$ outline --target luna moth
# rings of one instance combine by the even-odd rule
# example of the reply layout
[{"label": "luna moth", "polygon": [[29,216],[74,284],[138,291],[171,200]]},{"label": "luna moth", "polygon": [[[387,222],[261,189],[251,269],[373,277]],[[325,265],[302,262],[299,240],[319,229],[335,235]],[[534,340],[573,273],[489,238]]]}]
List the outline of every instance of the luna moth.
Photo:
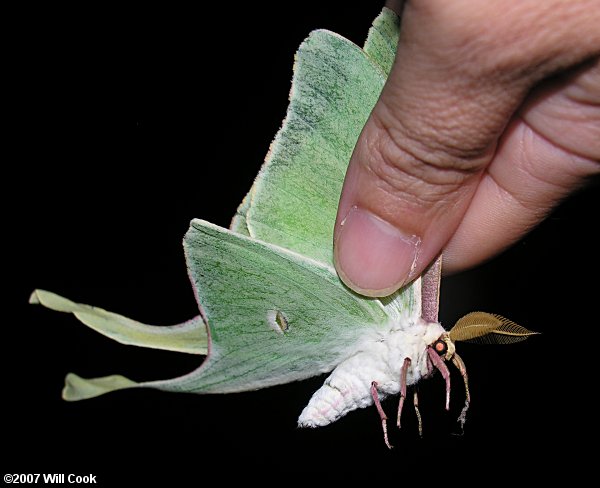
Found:
[{"label": "luna moth", "polygon": [[[373,23],[363,48],[334,33],[324,30],[313,31],[301,45],[296,55],[288,112],[253,185],[239,207],[228,230],[202,220],[193,220],[183,242],[188,271],[199,307],[199,315],[182,324],[166,327],[145,325],[112,312],[73,302],[45,290],[34,290],[29,302],[74,315],[83,323],[120,343],[207,356],[201,366],[189,374],[169,380],[137,382],[119,375],[88,379],[68,374],[62,397],[69,401],[85,399],[126,388],[154,388],[167,391],[199,393],[233,393],[263,388],[331,373],[300,414],[298,424],[304,427],[319,427],[333,422],[355,409],[375,405],[381,419],[385,443],[389,446],[386,417],[381,405],[382,397],[399,394],[398,427],[409,387],[439,371],[446,382],[446,409],[450,400],[450,374],[445,362],[451,361],[463,375],[466,397],[459,421],[463,426],[470,400],[466,368],[455,347],[455,341],[468,340],[507,343],[521,341],[533,333],[502,317],[477,311],[462,318],[448,333],[438,321],[438,303],[442,258],[433,263],[424,275],[390,296],[379,299],[363,297],[344,287],[333,266],[333,225],[346,167],[363,125],[376,102],[394,60],[400,21],[392,11],[385,8]],[[412,396],[421,427],[416,389]]]}]

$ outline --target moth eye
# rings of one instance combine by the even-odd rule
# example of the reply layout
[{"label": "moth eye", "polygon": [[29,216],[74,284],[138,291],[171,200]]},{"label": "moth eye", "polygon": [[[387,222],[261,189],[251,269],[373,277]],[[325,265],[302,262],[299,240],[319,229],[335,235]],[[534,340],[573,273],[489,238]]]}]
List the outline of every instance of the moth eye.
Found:
[{"label": "moth eye", "polygon": [[448,347],[446,342],[440,339],[435,342],[434,341],[433,347],[436,352],[441,356],[446,354]]}]

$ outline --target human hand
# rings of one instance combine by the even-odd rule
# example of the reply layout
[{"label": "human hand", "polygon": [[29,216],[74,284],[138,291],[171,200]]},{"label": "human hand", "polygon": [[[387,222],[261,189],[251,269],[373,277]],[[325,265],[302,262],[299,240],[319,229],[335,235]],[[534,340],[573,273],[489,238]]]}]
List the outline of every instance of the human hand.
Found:
[{"label": "human hand", "polygon": [[[600,0],[453,0],[417,0],[405,2],[396,61],[380,98],[364,128],[353,153],[341,196],[334,234],[335,263],[341,278],[348,286],[367,296],[386,296],[416,277],[443,249],[445,270],[456,271],[473,266],[505,249],[538,223],[559,201],[600,170]],[[397,13],[402,2],[394,2]]]}]

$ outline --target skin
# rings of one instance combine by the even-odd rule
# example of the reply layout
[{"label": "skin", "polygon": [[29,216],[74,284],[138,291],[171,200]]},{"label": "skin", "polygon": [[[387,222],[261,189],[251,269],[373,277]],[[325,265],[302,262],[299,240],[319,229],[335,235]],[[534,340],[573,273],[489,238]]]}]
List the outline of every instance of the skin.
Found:
[{"label": "skin", "polygon": [[350,163],[340,201],[334,235],[335,262],[340,277],[350,288],[369,296],[387,296],[414,278],[443,250],[445,271],[454,272],[475,266],[505,249],[539,223],[553,207],[600,170],[600,0],[418,0],[386,4],[403,16],[396,60],[383,92],[359,138]]}]

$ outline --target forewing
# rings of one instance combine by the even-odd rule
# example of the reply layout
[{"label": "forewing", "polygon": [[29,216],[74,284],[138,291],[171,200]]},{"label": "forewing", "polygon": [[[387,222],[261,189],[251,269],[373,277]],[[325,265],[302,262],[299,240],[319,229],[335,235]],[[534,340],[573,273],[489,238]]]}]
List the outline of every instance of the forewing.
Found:
[{"label": "forewing", "polygon": [[231,221],[230,228],[234,232],[236,232],[250,237],[250,232],[247,225],[247,213],[249,209],[250,205],[250,197],[252,190],[244,197],[242,202],[237,209],[235,214]]},{"label": "forewing", "polygon": [[400,18],[390,9],[384,7],[382,11],[374,21],[369,31],[368,36],[363,49],[367,54],[382,70],[387,76],[391,69],[395,59],[400,30]]},{"label": "forewing", "polygon": [[327,31],[313,31],[300,47],[297,53],[288,113],[253,187],[250,205],[247,214],[247,225],[251,235],[261,240],[276,244],[327,264],[332,264],[333,227],[345,172],[357,139],[383,87],[385,75],[361,48],[338,35]]},{"label": "forewing", "polygon": [[[394,61],[399,34],[400,19],[392,10],[385,8],[374,21],[369,33],[363,49],[365,53],[384,75],[388,75]],[[298,52],[293,83],[292,94],[301,95],[304,90],[301,85],[304,83],[311,84],[311,64],[315,64],[312,58],[315,52],[307,54],[302,48]],[[287,124],[287,119],[294,116],[295,103],[300,103],[291,96],[291,101],[286,119],[280,132],[273,143],[265,162],[265,166],[271,164],[273,160],[273,152],[279,151],[278,146],[281,142],[280,138],[302,140],[305,130],[301,127],[296,135],[296,126]],[[257,178],[255,184],[240,205],[231,223],[231,230],[247,235],[251,235],[246,221],[256,184],[265,176],[261,173]],[[308,163],[310,168],[315,163],[320,165],[332,160],[337,167],[341,163],[344,172],[350,157],[346,147],[338,157],[325,160],[313,160],[309,157],[304,159],[301,154],[305,149],[301,146],[296,148],[294,162],[289,160],[289,164]],[[367,97],[360,96],[355,100],[353,94],[349,101],[366,103],[365,109],[359,111],[363,116],[370,111],[375,100],[370,93]],[[346,66],[340,63],[341,58],[334,54],[328,58],[329,65],[334,66],[338,65],[337,72],[347,71]],[[324,108],[340,113],[340,99]],[[361,129],[354,124],[353,129],[348,135],[350,139],[356,140]],[[338,80],[331,79],[324,85],[322,91],[326,92]],[[349,41],[342,44],[345,50],[350,49],[356,55],[356,46],[348,46]],[[367,70],[372,70],[373,65],[367,65]],[[342,183],[343,174],[341,174],[338,184]],[[259,197],[257,201],[259,206],[263,199]],[[257,236],[261,238],[259,227]],[[365,65],[363,58],[361,64]],[[341,135],[335,134],[336,138]],[[301,72],[306,69],[306,73]]]}]

